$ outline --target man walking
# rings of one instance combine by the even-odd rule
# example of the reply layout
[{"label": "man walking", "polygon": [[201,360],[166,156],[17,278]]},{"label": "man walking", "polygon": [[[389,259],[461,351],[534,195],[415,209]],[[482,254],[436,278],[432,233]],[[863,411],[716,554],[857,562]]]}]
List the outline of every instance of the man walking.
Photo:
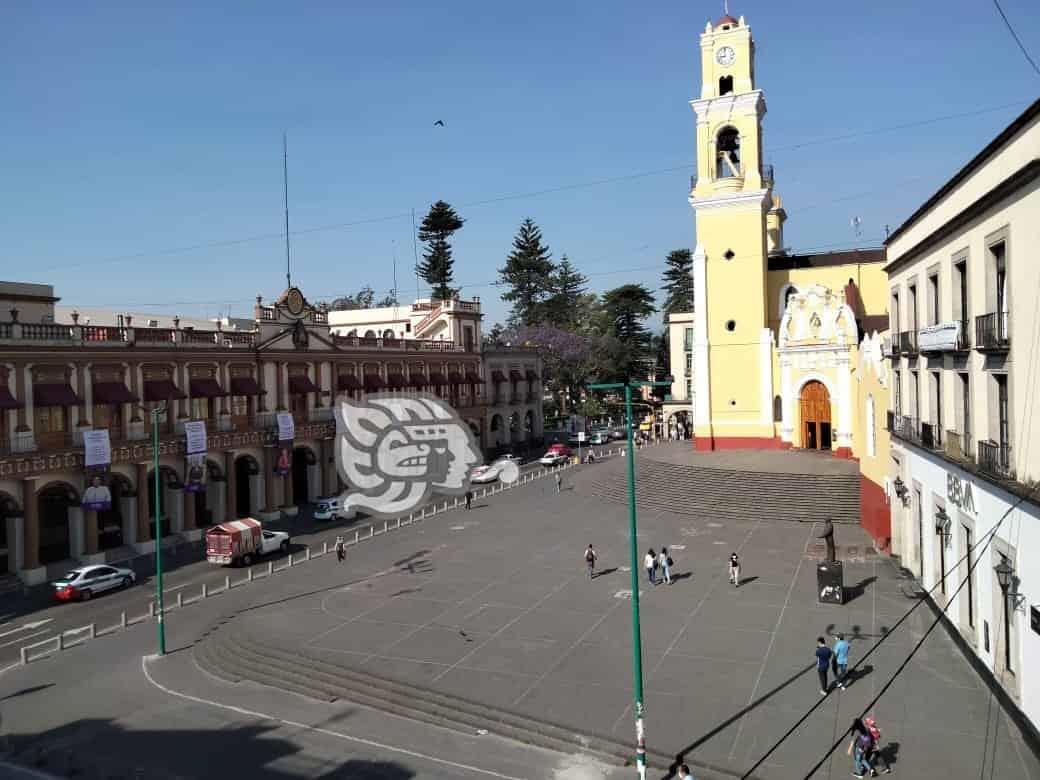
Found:
[{"label": "man walking", "polygon": [[846,688],[845,684],[848,668],[848,663],[849,645],[845,638],[843,633],[837,634],[833,650],[836,664],[835,681],[836,687],[845,690]]},{"label": "man walking", "polygon": [[338,562],[342,563],[345,558],[345,543],[342,536],[338,536],[335,543],[335,549]]},{"label": "man walking", "polygon": [[562,490],[562,478],[561,474],[557,471],[555,475],[555,482],[556,492],[559,494]]},{"label": "man walking", "polygon": [[467,489],[465,496],[465,506],[466,510],[470,510],[472,505],[473,493],[472,489]]},{"label": "man walking", "polygon": [[585,552],[585,561],[586,561],[589,579],[595,578],[594,568],[597,555],[593,548],[592,544],[589,544]]},{"label": "man walking", "polygon": [[818,637],[815,653],[817,668],[820,684],[820,694],[826,697],[828,690],[828,674],[829,668],[833,654],[832,650],[828,647],[823,637]]}]

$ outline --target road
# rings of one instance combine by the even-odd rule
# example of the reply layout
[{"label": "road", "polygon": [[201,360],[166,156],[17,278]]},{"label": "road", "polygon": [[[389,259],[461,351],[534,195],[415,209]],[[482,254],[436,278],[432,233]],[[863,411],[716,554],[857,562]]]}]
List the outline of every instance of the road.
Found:
[{"label": "road", "polygon": [[[138,567],[138,583],[130,588],[99,594],[88,602],[64,603],[51,600],[48,593],[38,594],[0,622],[0,672],[20,663],[20,650],[23,646],[49,641],[61,634],[73,640],[93,623],[99,631],[119,624],[123,612],[131,619],[145,615],[155,598],[154,578],[151,573],[151,561],[138,559],[139,563],[147,565],[146,574]],[[247,569],[216,566],[201,559],[202,549],[183,545],[174,551],[164,550],[164,600],[169,607],[181,593],[185,599],[199,595],[204,583],[208,589],[222,588],[228,575],[237,582],[247,576]],[[312,518],[313,506],[304,505],[298,516],[267,524],[271,529],[289,531],[293,542],[293,554],[299,559],[304,549],[320,550],[325,543],[332,547],[338,534],[369,526],[369,521],[317,521]],[[269,563],[279,566],[284,565],[285,555],[277,552],[253,566],[254,574],[266,573]],[[526,475],[544,468],[536,461],[521,465],[521,473]],[[490,485],[474,485],[476,493]],[[599,453],[606,453],[610,447],[597,448]]]}]

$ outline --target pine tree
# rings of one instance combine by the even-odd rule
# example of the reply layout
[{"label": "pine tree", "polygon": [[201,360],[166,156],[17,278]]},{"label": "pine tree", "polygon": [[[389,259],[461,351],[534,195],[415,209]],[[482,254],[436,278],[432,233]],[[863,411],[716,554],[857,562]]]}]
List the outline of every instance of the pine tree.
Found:
[{"label": "pine tree", "polygon": [[573,329],[579,322],[587,278],[575,269],[565,254],[551,279],[552,294],[545,304],[545,318],[548,323],[561,329]]},{"label": "pine tree", "polygon": [[661,310],[666,314],[692,311],[694,304],[694,295],[692,271],[693,263],[691,252],[687,249],[678,249],[669,253],[665,260],[667,267],[663,275],[663,288],[666,293],[666,298]]},{"label": "pine tree", "polygon": [[541,322],[544,318],[544,303],[553,290],[553,265],[549,248],[543,244],[541,231],[531,219],[527,218],[522,223],[513,241],[513,250],[507,258],[505,266],[499,270],[500,283],[508,287],[508,291],[502,294],[502,299],[513,304],[511,320],[515,324],[529,325]]},{"label": "pine tree", "polygon": [[420,226],[417,237],[428,246],[416,271],[431,286],[433,298],[442,300],[450,298],[457,291],[450,287],[453,277],[453,266],[452,249],[449,240],[453,234],[463,226],[465,222],[448,203],[440,200],[434,204]]},{"label": "pine tree", "polygon": [[644,285],[628,284],[606,292],[603,297],[604,310],[613,328],[614,345],[610,350],[610,372],[617,379],[645,378],[651,356],[651,334],[641,322],[656,311],[652,294]]}]

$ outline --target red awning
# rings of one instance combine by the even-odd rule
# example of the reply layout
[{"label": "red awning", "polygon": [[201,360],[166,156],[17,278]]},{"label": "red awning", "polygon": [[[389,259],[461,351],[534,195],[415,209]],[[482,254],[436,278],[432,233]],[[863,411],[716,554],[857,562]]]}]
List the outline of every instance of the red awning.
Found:
[{"label": "red awning", "polygon": [[507,380],[505,376],[502,371],[498,370],[492,370],[492,378],[493,382],[497,383],[506,382]]},{"label": "red awning", "polygon": [[411,371],[409,375],[409,385],[414,388],[420,388],[426,386],[428,382],[425,375],[422,370],[417,368]]},{"label": "red awning", "polygon": [[466,380],[463,374],[459,372],[450,372],[448,375],[448,383],[452,385],[461,385],[466,383]]},{"label": "red awning", "polygon": [[304,394],[312,392],[320,392],[320,390],[311,380],[307,375],[291,375],[289,378],[289,394]]},{"label": "red awning", "polygon": [[337,376],[337,390],[342,391],[351,391],[363,389],[363,383],[353,374],[344,373]]},{"label": "red awning", "polygon": [[431,370],[429,376],[429,384],[433,386],[443,386],[448,384],[447,378],[440,372]]},{"label": "red awning", "polygon": [[190,395],[194,398],[214,398],[223,397],[228,394],[223,390],[215,379],[207,377],[205,378],[195,378],[190,380]]},{"label": "red awning", "polygon": [[397,389],[401,389],[409,386],[406,377],[402,374],[389,374],[387,383],[390,388]]},{"label": "red awning", "polygon": [[0,410],[4,410],[21,408],[25,404],[15,399],[6,386],[0,385]]},{"label": "red awning", "polygon": [[514,382],[525,381],[524,375],[518,370],[512,369],[509,373],[510,380]]},{"label": "red awning", "polygon": [[526,379],[529,381],[535,381],[539,380],[539,375],[535,371],[531,369],[526,369]]},{"label": "red awning", "polygon": [[242,377],[232,377],[230,381],[231,389],[231,395],[238,396],[259,396],[267,393],[258,384],[252,376],[246,376]]},{"label": "red awning", "polygon": [[54,384],[35,384],[33,389],[34,405],[39,406],[63,406],[78,405],[80,400],[68,383]]},{"label": "red awning", "polygon": [[107,404],[136,403],[140,399],[127,388],[123,382],[98,382],[93,384],[93,402],[96,404]]},{"label": "red awning", "polygon": [[178,399],[183,399],[187,396],[170,380],[146,380],[144,383],[144,400],[147,402],[157,402]]},{"label": "red awning", "polygon": [[483,380],[476,371],[471,369],[466,371],[466,381],[471,384],[481,384]]},{"label": "red awning", "polygon": [[386,383],[380,375],[376,374],[366,374],[364,377],[364,389],[367,391],[376,391],[386,387]]}]

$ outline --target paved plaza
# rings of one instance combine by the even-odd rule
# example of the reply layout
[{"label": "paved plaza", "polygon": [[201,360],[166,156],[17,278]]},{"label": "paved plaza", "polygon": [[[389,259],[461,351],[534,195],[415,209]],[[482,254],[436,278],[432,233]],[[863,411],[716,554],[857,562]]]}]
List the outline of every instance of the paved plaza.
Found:
[{"label": "paved plaza", "polygon": [[[626,743],[633,737],[630,567],[626,508],[585,488],[607,477],[622,478],[624,462],[619,459],[568,472],[561,494],[545,479],[478,501],[472,511],[451,512],[352,548],[344,565],[329,556],[200,606],[169,619],[176,652],[150,665],[164,686],[267,713],[290,706],[293,720],[319,723],[332,705],[245,682],[233,685],[201,671],[193,648],[199,639],[232,632],[243,641],[294,652],[304,673],[313,658]],[[820,706],[753,774],[761,778],[802,778],[890,677],[933,619],[928,606],[922,606],[872,655],[847,691],[831,693],[822,704],[812,660],[816,636],[842,631],[851,638],[853,663],[917,602],[917,588],[887,559],[873,554],[867,536],[851,525],[836,528],[840,552],[853,598],[844,606],[819,605],[815,597],[816,524],[728,520],[655,510],[640,514],[639,552],[667,545],[675,561],[672,586],[650,587],[640,571],[641,608],[648,747],[657,755],[684,755],[689,762],[719,769],[706,777],[740,777],[811,707]],[[1040,763],[940,626],[874,709],[895,774],[916,778],[1040,778]],[[0,676],[0,697],[29,687],[78,661],[94,663],[107,641],[114,658],[126,642],[138,659],[106,677],[111,684],[93,694],[103,703],[121,673],[129,686],[142,684],[139,647],[148,645],[147,626]],[[502,772],[511,777],[619,777],[605,767],[581,774],[553,774],[548,759],[532,760],[530,768]],[[485,753],[505,757],[509,747],[468,739],[466,763],[480,766]],[[851,766],[843,744],[816,776],[846,776]],[[397,720],[394,734],[414,734],[415,743],[434,742],[427,725]],[[727,583],[726,558],[736,550],[743,560],[742,585],[737,589]],[[23,697],[20,704],[33,708],[41,729],[61,714],[36,712],[50,691]],[[596,578],[588,579],[582,553],[589,542],[600,552]],[[271,776],[330,776],[299,761],[293,771]],[[220,720],[210,713],[199,727],[215,726]]]}]

